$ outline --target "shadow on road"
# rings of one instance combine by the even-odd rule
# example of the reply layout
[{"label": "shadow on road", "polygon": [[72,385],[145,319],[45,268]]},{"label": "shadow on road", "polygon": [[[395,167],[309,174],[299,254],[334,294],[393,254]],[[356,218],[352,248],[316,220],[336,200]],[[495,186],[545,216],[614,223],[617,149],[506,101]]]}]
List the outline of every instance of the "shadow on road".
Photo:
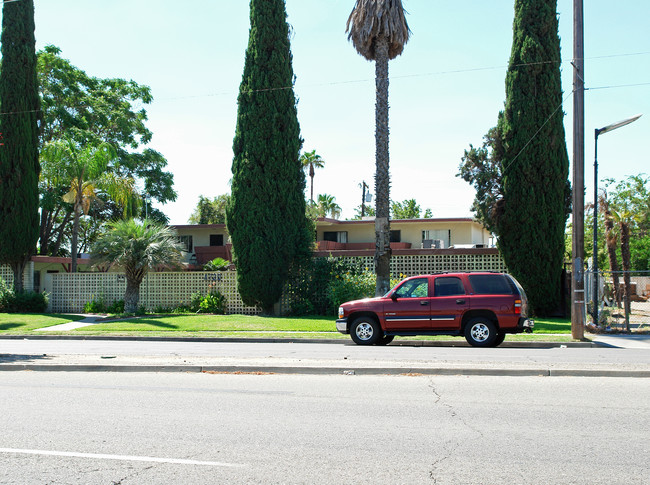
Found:
[{"label": "shadow on road", "polygon": [[0,354],[0,363],[24,362],[28,363],[46,360],[50,360],[53,358],[44,354],[33,355],[15,354]]}]

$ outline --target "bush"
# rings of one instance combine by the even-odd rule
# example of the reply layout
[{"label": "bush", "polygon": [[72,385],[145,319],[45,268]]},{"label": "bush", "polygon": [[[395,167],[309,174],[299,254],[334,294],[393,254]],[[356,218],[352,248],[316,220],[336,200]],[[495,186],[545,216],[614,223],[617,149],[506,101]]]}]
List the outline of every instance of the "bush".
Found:
[{"label": "bush", "polygon": [[28,291],[16,294],[12,289],[8,287],[2,279],[0,279],[0,311],[10,313],[42,313],[46,312],[48,303],[48,295],[45,293],[39,293],[32,291]]},{"label": "bush", "polygon": [[344,273],[340,275],[335,275],[330,284],[328,290],[327,295],[329,306],[329,313],[336,313],[339,305],[347,301],[356,300],[366,298],[373,297],[375,293],[376,281],[376,275],[371,272],[367,271],[359,274],[349,273]]},{"label": "bush", "polygon": [[102,298],[95,300],[94,297],[84,305],[83,312],[86,313],[106,313],[107,309],[105,304]]},{"label": "bush", "polygon": [[214,259],[203,265],[203,269],[206,271],[223,271],[227,270],[230,266],[232,262],[219,257]]},{"label": "bush", "polygon": [[123,299],[119,299],[121,300],[116,300],[106,307],[106,312],[112,314],[120,314],[124,313],[125,309],[125,304]]},{"label": "bush", "polygon": [[199,305],[198,313],[203,313],[224,314],[226,309],[226,297],[217,291],[214,291],[204,296]]}]

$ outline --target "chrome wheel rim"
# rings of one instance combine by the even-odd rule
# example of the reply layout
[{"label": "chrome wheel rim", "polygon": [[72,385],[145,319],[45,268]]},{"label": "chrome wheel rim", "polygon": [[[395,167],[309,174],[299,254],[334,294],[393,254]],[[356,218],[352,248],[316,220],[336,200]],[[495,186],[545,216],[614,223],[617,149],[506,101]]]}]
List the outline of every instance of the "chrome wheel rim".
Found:
[{"label": "chrome wheel rim", "polygon": [[361,340],[368,340],[372,338],[374,331],[372,325],[364,322],[356,326],[356,336]]},{"label": "chrome wheel rim", "polygon": [[471,335],[473,339],[478,342],[483,342],[487,340],[489,336],[489,328],[484,323],[480,323],[473,326],[471,330]]}]

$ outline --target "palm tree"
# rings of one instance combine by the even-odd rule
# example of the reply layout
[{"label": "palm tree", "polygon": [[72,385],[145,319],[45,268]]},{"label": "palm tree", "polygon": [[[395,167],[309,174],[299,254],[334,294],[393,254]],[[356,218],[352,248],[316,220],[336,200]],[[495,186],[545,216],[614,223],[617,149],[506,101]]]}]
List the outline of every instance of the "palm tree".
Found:
[{"label": "palm tree", "polygon": [[306,152],[301,155],[299,160],[304,168],[309,168],[309,175],[311,180],[310,189],[310,198],[311,202],[314,202],[313,181],[315,173],[315,168],[323,168],[325,161],[313,150],[310,152]]},{"label": "palm tree", "polygon": [[138,308],[140,285],[148,269],[153,267],[162,266],[174,267],[180,264],[184,247],[179,241],[175,232],[169,228],[153,221],[146,219],[140,223],[132,219],[112,222],[108,226],[108,231],[93,245],[92,254],[94,264],[99,265],[107,263],[114,264],[124,269],[127,283],[124,299],[126,313],[135,313]]},{"label": "palm tree", "polygon": [[389,220],[390,200],[388,105],[388,61],[401,54],[410,34],[401,0],[357,0],[347,22],[346,31],[357,52],[368,60],[375,61],[376,77],[376,173],[375,177],[376,209],[375,228],[376,236],[375,271],[377,276],[376,295],[381,296],[390,289],[390,224]]},{"label": "palm tree", "polygon": [[333,219],[337,219],[341,216],[341,208],[335,201],[335,197],[331,195],[325,194],[319,194],[318,197],[317,209],[318,213],[321,217],[326,217],[329,213]]},{"label": "palm tree", "polygon": [[97,146],[80,147],[70,140],[60,140],[46,144],[41,152],[41,160],[44,176],[50,178],[54,184],[61,184],[69,187],[69,191],[63,196],[63,201],[73,205],[73,228],[71,238],[71,251],[72,261],[71,270],[74,274],[77,270],[77,258],[79,227],[81,215],[88,214],[91,204],[97,199],[100,192],[105,192],[122,208],[125,216],[134,213],[139,206],[139,200],[133,179],[119,177],[109,169],[110,164],[116,157],[115,149],[109,144],[103,143]]}]

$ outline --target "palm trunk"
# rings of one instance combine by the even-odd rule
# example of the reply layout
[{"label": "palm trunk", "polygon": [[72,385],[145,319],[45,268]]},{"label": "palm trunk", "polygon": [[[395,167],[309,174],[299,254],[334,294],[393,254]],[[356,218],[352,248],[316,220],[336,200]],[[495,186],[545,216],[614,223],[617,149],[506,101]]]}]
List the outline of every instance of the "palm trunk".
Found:
[{"label": "palm trunk", "polygon": [[388,41],[386,37],[381,36],[376,39],[376,131],[376,173],[375,180],[376,202],[375,232],[376,236],[375,271],[377,279],[375,296],[381,296],[387,293],[390,288],[390,259],[391,255],[390,238],[389,204],[390,196],[389,149],[388,102],[388,89],[389,85],[388,72]]},{"label": "palm trunk", "polygon": [[314,195],[313,188],[314,174],[315,176],[314,168],[312,164],[310,164],[310,170],[309,175],[311,180],[310,187],[310,193],[311,199],[310,199],[313,204],[314,201]]},{"label": "palm trunk", "polygon": [[81,213],[82,208],[80,204],[75,204],[74,213],[73,229],[71,239],[71,273],[77,273],[77,262],[78,240],[79,225]]},{"label": "palm trunk", "polygon": [[124,298],[125,306],[125,313],[136,313],[138,309],[140,292],[140,286],[145,274],[145,268],[141,268],[137,269],[132,267],[131,268],[127,267],[125,271],[126,280],[127,284]]},{"label": "palm trunk", "polygon": [[625,329],[628,333],[630,331],[629,324],[629,318],[631,310],[631,299],[630,262],[630,249],[629,242],[630,230],[629,223],[625,222],[620,222],[621,236],[621,244],[622,264],[624,284],[624,297],[625,319]]}]

